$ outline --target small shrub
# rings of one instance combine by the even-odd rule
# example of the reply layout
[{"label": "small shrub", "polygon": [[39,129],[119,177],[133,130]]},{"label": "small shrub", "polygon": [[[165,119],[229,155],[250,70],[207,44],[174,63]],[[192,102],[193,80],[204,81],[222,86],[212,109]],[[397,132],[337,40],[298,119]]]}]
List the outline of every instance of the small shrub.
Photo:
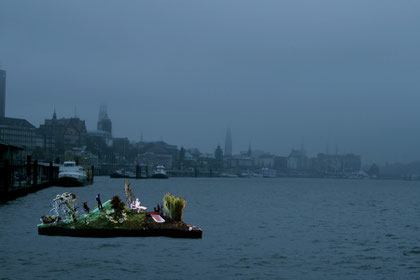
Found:
[{"label": "small shrub", "polygon": [[115,213],[115,217],[117,218],[121,218],[122,216],[123,210],[125,209],[125,205],[118,196],[113,196],[113,197],[111,201],[111,206],[113,210],[114,208]]}]

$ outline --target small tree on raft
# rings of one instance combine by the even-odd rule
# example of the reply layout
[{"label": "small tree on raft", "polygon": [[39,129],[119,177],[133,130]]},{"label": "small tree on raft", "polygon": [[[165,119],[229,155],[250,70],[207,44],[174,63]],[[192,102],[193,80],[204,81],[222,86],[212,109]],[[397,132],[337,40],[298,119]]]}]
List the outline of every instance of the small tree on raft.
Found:
[{"label": "small tree on raft", "polygon": [[176,221],[182,221],[183,212],[185,208],[186,204],[186,202],[184,198],[175,196],[176,195],[168,193],[164,196],[163,201],[163,206],[165,210],[166,215],[170,217],[172,219]]},{"label": "small tree on raft", "polygon": [[111,204],[112,210],[113,208],[115,212],[115,216],[117,219],[122,217],[122,214],[125,206],[124,204],[119,197],[120,196],[113,196],[112,201],[111,199]]},{"label": "small tree on raft", "polygon": [[129,183],[126,181],[125,180],[124,188],[126,199],[126,203],[127,207],[130,207],[130,205],[133,201],[134,197],[135,197],[133,193]]}]

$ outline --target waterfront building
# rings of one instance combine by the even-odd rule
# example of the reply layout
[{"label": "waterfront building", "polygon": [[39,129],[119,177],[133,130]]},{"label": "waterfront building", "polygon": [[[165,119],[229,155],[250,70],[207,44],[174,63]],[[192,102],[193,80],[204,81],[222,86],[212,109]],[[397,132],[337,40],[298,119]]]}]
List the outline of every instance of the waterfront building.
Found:
[{"label": "waterfront building", "polygon": [[287,159],[287,167],[288,169],[297,170],[301,170],[308,169],[308,159],[304,150],[302,149],[300,150],[292,150]]},{"label": "waterfront building", "polygon": [[186,151],[184,155],[183,162],[188,166],[192,166],[194,162],[194,158],[192,154],[191,155],[190,151]]},{"label": "waterfront building", "polygon": [[287,157],[283,156],[276,156],[274,159],[274,169],[278,171],[283,171],[283,172],[287,170]]},{"label": "waterfront building", "polygon": [[55,110],[52,119],[46,119],[43,124],[39,127],[38,131],[40,135],[42,135],[44,143],[44,148],[48,148],[51,143],[54,143],[54,150],[60,153],[64,153],[65,150],[70,149],[76,146],[81,146],[86,144],[86,134],[87,134],[85,122],[84,120],[80,120],[78,117],[68,118],[64,118],[58,119]]},{"label": "waterfront building", "polygon": [[252,150],[251,156],[256,160],[258,158],[263,155],[268,154],[269,154],[268,152],[261,150]]},{"label": "waterfront building", "polygon": [[[0,141],[0,165],[3,165],[4,161],[8,160],[10,165],[13,165],[18,163],[23,160],[22,159],[21,150],[22,152],[23,148],[16,146],[10,144],[6,142]],[[2,183],[1,181],[0,184]]]},{"label": "waterfront building", "polygon": [[[173,159],[171,154],[157,154],[153,152],[147,152],[142,154],[138,154],[137,159],[138,164],[146,166],[148,166],[151,168],[153,168],[158,165],[162,165],[166,167],[165,168],[169,170],[172,169],[172,163]],[[151,171],[150,169],[149,172]]]},{"label": "waterfront building", "polygon": [[97,130],[100,131],[105,131],[112,135],[112,122],[110,118],[108,117],[107,112],[107,107],[104,105],[103,104],[100,108],[100,109],[97,126]]},{"label": "waterfront building", "polygon": [[222,162],[217,161],[215,157],[214,153],[202,153],[197,160],[194,160],[190,166],[198,168],[200,174],[205,173],[209,174],[210,173],[214,170],[220,169],[222,165]]},{"label": "waterfront building", "polygon": [[0,69],[0,118],[4,118],[5,116],[6,90],[6,71]]},{"label": "waterfront building", "polygon": [[342,155],[343,169],[344,172],[357,172],[361,170],[361,156],[353,154],[344,154],[346,155]]},{"label": "waterfront building", "polygon": [[248,169],[253,167],[254,166],[254,162],[253,158],[245,155],[234,155],[236,156],[231,156],[231,157],[227,159],[227,163],[228,167],[233,168],[244,168]]},{"label": "waterfront building", "polygon": [[[135,144],[136,147],[140,153],[152,152],[156,154],[169,154],[171,155],[173,160],[175,161],[179,160],[179,151],[176,145],[167,144],[166,142],[162,141],[158,141],[148,142],[140,141]],[[187,156],[187,153],[184,155]]]},{"label": "waterfront building", "polygon": [[218,145],[214,152],[214,156],[217,161],[220,162],[223,160],[223,152],[220,146],[221,145]]},{"label": "waterfront building", "polygon": [[113,138],[112,140],[112,144],[114,152],[119,154],[120,155],[125,157],[129,152],[130,143],[128,138],[127,137],[124,137],[120,138]]},{"label": "waterfront building", "polygon": [[36,128],[35,147],[37,147],[41,148],[45,151],[46,150],[54,150],[55,148],[55,138],[51,137],[45,137],[38,128],[37,130]]},{"label": "waterfront building", "polygon": [[33,149],[36,145],[37,141],[36,128],[30,123],[26,119],[10,118],[2,117],[4,118],[0,118],[0,140],[14,146],[22,147],[26,149]]},{"label": "waterfront building", "polygon": [[99,157],[91,152],[87,151],[86,146],[82,146],[84,147],[74,147],[71,149],[66,151],[64,155],[64,160],[67,161],[76,161],[77,164],[86,167],[84,168],[89,167],[93,165],[96,166],[99,164]]},{"label": "waterfront building", "polygon": [[[171,169],[174,165],[174,163],[179,161],[180,153],[176,145],[172,145],[168,144],[163,141],[157,141],[149,142],[141,141],[136,143],[134,148],[138,150],[137,159],[138,163],[143,164],[153,165],[160,164],[164,165],[167,169]],[[188,160],[188,151],[185,151],[183,162],[185,164]]]},{"label": "waterfront building", "polygon": [[255,162],[256,164],[256,166],[263,168],[267,168],[271,169],[274,168],[275,162],[275,156],[270,154],[264,154],[256,158]]},{"label": "waterfront building", "polygon": [[115,163],[115,156],[112,150],[113,140],[111,136],[108,132],[104,131],[88,131],[86,137],[86,141],[87,151],[88,151],[98,156],[98,160],[100,164],[109,163]]},{"label": "waterfront building", "polygon": [[231,157],[232,155],[232,142],[231,131],[230,126],[227,130],[225,141],[225,147],[224,156],[227,157]]},{"label": "waterfront building", "polygon": [[357,172],[361,170],[361,156],[353,154],[347,154],[343,155],[335,154],[333,155],[321,153],[317,155],[317,158],[313,159],[313,169],[322,173],[328,174],[331,173],[335,174],[338,173],[348,173]]},{"label": "waterfront building", "polygon": [[89,149],[95,150],[98,152],[106,148],[109,148],[113,146],[113,139],[109,133],[105,131],[101,131],[95,130],[97,131],[91,131],[87,132],[87,145]]}]

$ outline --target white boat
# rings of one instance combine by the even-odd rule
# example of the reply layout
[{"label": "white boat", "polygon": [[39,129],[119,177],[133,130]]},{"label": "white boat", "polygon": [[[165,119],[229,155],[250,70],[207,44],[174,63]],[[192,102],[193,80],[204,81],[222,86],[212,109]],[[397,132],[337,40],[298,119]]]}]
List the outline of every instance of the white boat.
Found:
[{"label": "white boat", "polygon": [[79,166],[78,167],[74,161],[65,161],[61,167],[60,166],[58,177],[58,184],[61,186],[84,186],[84,185],[88,184],[88,179],[87,174],[83,167]]},{"label": "white boat", "polygon": [[238,174],[239,177],[246,178],[252,177],[253,173],[249,172],[250,171],[246,171],[244,172],[240,172],[242,173]]},{"label": "white boat", "polygon": [[151,178],[162,179],[167,179],[168,177],[167,172],[166,174],[165,167],[162,165],[157,165],[155,169],[151,177]]},{"label": "white boat", "polygon": [[237,178],[238,176],[239,175],[228,173],[222,173],[218,176],[220,177],[227,178]]},{"label": "white boat", "polygon": [[277,175],[276,170],[267,168],[263,168],[262,167],[261,172],[264,178],[275,178]]}]

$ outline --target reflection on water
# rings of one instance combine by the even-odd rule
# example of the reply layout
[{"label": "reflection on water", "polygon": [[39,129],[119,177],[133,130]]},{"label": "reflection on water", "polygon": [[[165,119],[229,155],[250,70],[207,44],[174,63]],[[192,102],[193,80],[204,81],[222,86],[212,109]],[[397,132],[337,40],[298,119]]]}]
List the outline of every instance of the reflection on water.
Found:
[{"label": "reflection on water", "polygon": [[38,236],[36,226],[41,215],[48,214],[52,200],[56,194],[71,190],[79,196],[79,208],[85,200],[91,208],[96,205],[95,196],[100,192],[103,202],[116,194],[124,197],[123,180],[97,177],[94,185],[81,188],[49,188],[0,206],[0,278],[19,279],[73,279],[77,278],[120,279],[128,278],[177,279],[196,277],[201,279],[226,278],[351,279],[369,278],[376,279],[411,279],[420,278],[420,186],[416,182],[301,179],[250,179],[172,178],[168,180],[130,180],[133,191],[150,210],[160,202],[166,192],[172,192],[186,198],[187,204],[183,219],[189,224],[200,226],[204,231],[202,240],[190,240],[155,237],[145,238],[115,238],[103,239]]}]

